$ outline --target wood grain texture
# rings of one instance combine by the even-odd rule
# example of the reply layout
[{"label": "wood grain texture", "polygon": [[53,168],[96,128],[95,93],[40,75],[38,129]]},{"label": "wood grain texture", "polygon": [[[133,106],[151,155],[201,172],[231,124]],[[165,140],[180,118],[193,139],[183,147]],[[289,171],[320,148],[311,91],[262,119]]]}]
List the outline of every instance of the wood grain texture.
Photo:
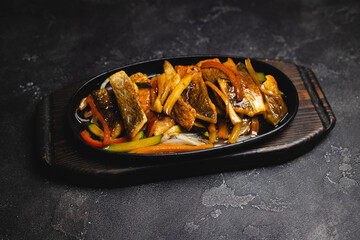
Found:
[{"label": "wood grain texture", "polygon": [[43,159],[45,163],[55,168],[60,168],[73,171],[77,174],[82,174],[94,176],[116,177],[155,175],[161,174],[165,178],[165,172],[169,175],[185,176],[191,171],[193,175],[239,169],[246,167],[255,167],[274,162],[281,162],[290,160],[314,147],[319,140],[334,127],[336,119],[321,89],[315,76],[311,70],[294,64],[281,61],[264,59],[263,61],[281,70],[294,84],[297,90],[299,98],[299,106],[297,114],[292,122],[285,129],[275,136],[247,147],[243,151],[231,153],[225,156],[203,159],[190,159],[183,161],[155,162],[137,162],[132,163],[121,161],[109,161],[100,155],[95,155],[86,151],[78,145],[68,127],[66,118],[67,104],[72,95],[81,84],[77,83],[60,90],[47,97],[39,106],[38,113],[38,124],[39,134],[38,141],[39,158]]}]

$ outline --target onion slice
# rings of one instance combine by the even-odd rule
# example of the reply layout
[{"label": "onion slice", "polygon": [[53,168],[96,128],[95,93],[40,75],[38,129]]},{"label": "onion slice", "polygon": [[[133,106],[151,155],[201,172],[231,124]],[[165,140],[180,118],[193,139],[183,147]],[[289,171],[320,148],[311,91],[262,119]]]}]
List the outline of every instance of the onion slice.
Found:
[{"label": "onion slice", "polygon": [[166,143],[181,144],[189,145],[198,146],[206,144],[206,143],[198,134],[194,133],[178,133],[180,134],[176,134],[172,135],[169,139],[164,139],[164,141],[162,141],[162,143]]},{"label": "onion slice", "polygon": [[81,118],[78,113],[78,109],[79,111],[78,107],[75,111],[75,118],[79,123],[90,122],[90,120],[88,119]]},{"label": "onion slice", "polygon": [[110,81],[110,79],[108,78],[101,84],[100,89],[102,89],[106,87],[106,86]]}]

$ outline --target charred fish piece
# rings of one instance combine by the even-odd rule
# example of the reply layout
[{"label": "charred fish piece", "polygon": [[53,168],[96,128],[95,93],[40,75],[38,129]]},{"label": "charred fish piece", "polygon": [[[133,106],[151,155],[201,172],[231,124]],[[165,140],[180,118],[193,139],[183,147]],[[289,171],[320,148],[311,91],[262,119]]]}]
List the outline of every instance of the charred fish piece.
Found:
[{"label": "charred fish piece", "polygon": [[178,100],[176,102],[171,112],[170,117],[171,117],[182,126],[188,130],[189,131],[190,131],[194,124],[196,117],[196,111],[189,103],[184,100],[182,96],[180,96]]},{"label": "charred fish piece", "polygon": [[139,103],[138,98],[134,84],[128,76],[124,71],[121,71],[116,73],[109,77],[111,86],[112,86],[118,105],[122,118],[125,130],[130,137],[133,137],[140,131],[147,121],[147,118]]},{"label": "charred fish piece", "polygon": [[260,88],[264,95],[265,100],[266,112],[264,116],[266,120],[274,125],[278,124],[286,115],[288,111],[287,107],[282,97],[281,93],[279,89],[276,81],[273,76],[269,75],[266,75],[266,81],[262,84]]},{"label": "charred fish piece", "polygon": [[108,90],[104,88],[103,89],[95,90],[92,92],[93,100],[94,98],[94,103],[96,107],[107,123],[109,127],[111,137],[115,138],[120,135],[120,134],[122,130],[122,125],[121,118],[116,102],[115,96]]},{"label": "charred fish piece", "polygon": [[207,88],[205,84],[199,67],[195,66],[186,66],[178,65],[174,67],[181,77],[183,77],[188,74],[193,74],[192,80],[188,86],[183,93],[185,100],[189,102],[189,103],[196,111],[196,116],[198,119],[213,123],[217,123],[217,114],[215,105],[212,102],[208,94]]},{"label": "charred fish piece", "polygon": [[236,112],[250,116],[253,116],[259,114],[263,114],[266,110],[263,97],[260,89],[248,73],[244,64],[240,62],[237,64],[237,68],[243,91],[244,97],[242,103],[234,103],[234,109]]}]

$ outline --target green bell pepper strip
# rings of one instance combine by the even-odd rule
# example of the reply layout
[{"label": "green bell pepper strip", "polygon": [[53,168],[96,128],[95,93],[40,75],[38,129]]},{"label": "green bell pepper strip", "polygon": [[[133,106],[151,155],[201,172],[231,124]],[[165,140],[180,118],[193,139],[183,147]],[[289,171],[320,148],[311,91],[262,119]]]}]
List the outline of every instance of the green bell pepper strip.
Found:
[{"label": "green bell pepper strip", "polygon": [[115,144],[111,144],[103,148],[105,150],[117,152],[128,152],[135,149],[150,146],[155,145],[160,143],[162,136],[162,135],[163,134],[159,135],[134,141],[126,142]]}]

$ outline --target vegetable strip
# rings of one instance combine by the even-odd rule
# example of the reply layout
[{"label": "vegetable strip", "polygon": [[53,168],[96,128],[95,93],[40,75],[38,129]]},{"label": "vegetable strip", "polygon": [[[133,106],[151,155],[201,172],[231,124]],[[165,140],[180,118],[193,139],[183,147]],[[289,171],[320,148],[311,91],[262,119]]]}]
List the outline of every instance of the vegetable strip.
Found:
[{"label": "vegetable strip", "polygon": [[102,139],[104,138],[104,134],[103,130],[99,128],[96,124],[89,124],[88,127],[89,131],[95,135]]},{"label": "vegetable strip", "polygon": [[156,80],[158,94],[156,98],[153,107],[152,105],[152,110],[158,113],[161,113],[163,109],[163,106],[161,100],[161,96],[165,95],[164,94],[165,80],[165,74],[162,74],[155,77],[154,76],[155,82]]},{"label": "vegetable strip", "polygon": [[214,143],[216,139],[217,135],[216,137],[216,128],[214,123],[211,123],[208,128],[209,130],[209,141],[210,143]]},{"label": "vegetable strip", "polygon": [[116,138],[111,140],[111,144],[115,144],[124,142],[129,138],[125,136],[125,137]]},{"label": "vegetable strip", "polygon": [[103,127],[104,133],[104,137],[103,144],[106,145],[110,144],[110,132],[109,127],[107,123],[103,117],[97,109],[95,105],[92,97],[90,93],[87,98],[87,101],[93,113],[94,113],[101,123]]},{"label": "vegetable strip", "polygon": [[255,136],[258,135],[259,129],[259,122],[258,117],[253,117],[251,120],[251,135]]},{"label": "vegetable strip", "polygon": [[228,133],[227,126],[225,120],[221,119],[219,121],[219,126],[218,137],[223,139],[227,139],[228,137]]},{"label": "vegetable strip", "polygon": [[214,147],[213,146],[212,144],[206,144],[197,146],[185,145],[178,144],[164,143],[165,144],[160,144],[153,146],[141,148],[136,149],[129,152],[129,153],[144,154],[153,154],[170,153],[174,153],[192,151],[210,148]]},{"label": "vegetable strip", "polygon": [[261,82],[258,76],[253,68],[253,67],[249,58],[248,57],[245,61],[245,65],[247,70],[254,81],[259,87],[261,84]]},{"label": "vegetable strip", "polygon": [[112,144],[107,146],[103,148],[105,150],[117,152],[128,152],[135,149],[140,148],[146,147],[154,145],[159,144],[162,137],[162,135],[157,135],[159,136],[155,136],[138,140],[134,141],[120,143],[116,144]]},{"label": "vegetable strip", "polygon": [[154,131],[154,125],[155,123],[158,119],[158,115],[154,114],[148,122],[148,124],[146,134],[147,137],[151,137],[153,135]]},{"label": "vegetable strip", "polygon": [[181,94],[187,87],[190,83],[192,79],[193,75],[189,75],[191,74],[188,75],[181,79],[179,83],[175,88],[170,94],[168,98],[165,103],[164,108],[164,112],[168,115],[170,116],[172,109],[174,105],[180,96]]},{"label": "vegetable strip", "polygon": [[97,140],[92,139],[89,132],[85,130],[83,130],[80,134],[83,139],[88,143],[93,146],[98,147],[103,147],[104,145],[103,143]]},{"label": "vegetable strip", "polygon": [[242,125],[243,124],[236,124],[233,128],[233,129],[229,137],[228,142],[229,143],[235,143],[238,138],[241,131]]}]

